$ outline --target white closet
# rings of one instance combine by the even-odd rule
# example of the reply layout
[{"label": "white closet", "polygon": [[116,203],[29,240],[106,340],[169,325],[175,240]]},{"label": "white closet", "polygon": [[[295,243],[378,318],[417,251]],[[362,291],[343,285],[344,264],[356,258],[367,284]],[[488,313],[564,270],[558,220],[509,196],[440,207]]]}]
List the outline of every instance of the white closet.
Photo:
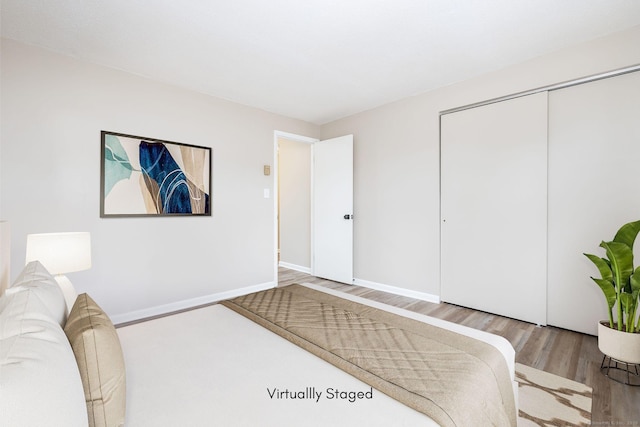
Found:
[{"label": "white closet", "polygon": [[547,213],[546,207],[547,175],[547,94],[545,92],[443,115],[441,122],[441,297],[444,301],[539,324],[546,323],[546,245]]},{"label": "white closet", "polygon": [[[608,317],[601,291],[588,277],[600,275],[591,262],[583,256],[584,252],[604,256],[604,250],[598,247],[601,240],[612,240],[619,226],[627,222],[640,219],[640,71],[550,92],[549,98],[549,204],[548,257],[549,261],[548,292],[548,324],[595,335],[597,322]],[[635,257],[640,259],[640,245],[636,241]]]},{"label": "white closet", "polygon": [[[598,245],[602,239],[611,239],[621,224],[640,218],[640,71],[602,79],[588,79],[570,84],[561,84],[533,94],[442,114],[441,120],[441,296],[444,301],[539,324],[547,324],[596,335],[596,322],[606,318],[606,308],[600,291],[588,277],[598,273],[582,253],[599,253]],[[636,242],[636,253],[640,253],[640,243]]]}]

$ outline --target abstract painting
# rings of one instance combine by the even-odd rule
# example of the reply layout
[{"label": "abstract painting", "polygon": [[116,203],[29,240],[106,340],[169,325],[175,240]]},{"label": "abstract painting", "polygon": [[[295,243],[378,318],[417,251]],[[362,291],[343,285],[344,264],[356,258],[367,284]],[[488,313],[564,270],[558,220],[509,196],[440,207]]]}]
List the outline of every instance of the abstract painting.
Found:
[{"label": "abstract painting", "polygon": [[211,191],[212,161],[211,148],[111,132],[101,131],[101,217],[148,216],[211,216]]}]

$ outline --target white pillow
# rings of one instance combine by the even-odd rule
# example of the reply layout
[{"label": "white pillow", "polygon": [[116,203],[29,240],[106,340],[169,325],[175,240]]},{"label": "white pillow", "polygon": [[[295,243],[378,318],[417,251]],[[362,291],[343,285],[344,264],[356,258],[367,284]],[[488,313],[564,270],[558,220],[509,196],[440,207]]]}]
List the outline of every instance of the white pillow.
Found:
[{"label": "white pillow", "polygon": [[67,315],[67,309],[65,299],[62,291],[55,279],[39,261],[32,261],[26,265],[21,273],[11,286],[7,289],[6,294],[12,294],[18,292],[27,291],[31,293],[33,298],[36,298],[42,302],[42,306],[38,306],[38,309],[46,313],[63,328],[65,324]]},{"label": "white pillow", "polygon": [[88,426],[88,420],[82,383],[74,355],[70,345],[60,325],[49,314],[50,308],[45,305],[44,293],[29,286],[21,290],[17,289],[0,297],[0,411],[3,423],[8,426]]}]

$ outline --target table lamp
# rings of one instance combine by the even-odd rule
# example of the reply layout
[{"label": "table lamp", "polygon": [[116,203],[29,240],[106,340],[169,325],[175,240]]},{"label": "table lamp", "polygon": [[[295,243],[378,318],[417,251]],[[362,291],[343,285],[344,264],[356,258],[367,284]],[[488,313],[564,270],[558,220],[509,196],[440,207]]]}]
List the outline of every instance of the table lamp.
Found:
[{"label": "table lamp", "polygon": [[10,229],[8,221],[0,221],[0,296],[2,296],[5,290],[9,287],[10,275]]},{"label": "table lamp", "polygon": [[77,297],[77,293],[72,284],[64,274],[89,269],[91,265],[91,248],[89,232],[72,232],[68,233],[55,233],[33,234],[27,235],[26,254],[26,263],[37,260],[53,275],[62,290],[67,306],[67,312],[70,311]]}]

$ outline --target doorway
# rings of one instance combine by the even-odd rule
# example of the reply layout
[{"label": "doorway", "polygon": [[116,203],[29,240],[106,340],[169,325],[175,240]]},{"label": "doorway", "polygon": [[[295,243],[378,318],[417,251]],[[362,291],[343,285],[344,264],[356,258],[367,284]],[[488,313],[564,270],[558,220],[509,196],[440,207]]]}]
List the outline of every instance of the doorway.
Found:
[{"label": "doorway", "polygon": [[282,266],[286,268],[312,274],[312,194],[313,189],[312,176],[312,146],[318,139],[279,131],[275,131],[274,136],[274,237],[275,246],[274,253],[274,283],[278,283],[278,267]]},{"label": "doorway", "polygon": [[353,134],[322,141],[312,138],[276,131],[274,135],[274,188],[274,282],[278,283],[278,266],[284,267],[343,283],[353,284]]}]

